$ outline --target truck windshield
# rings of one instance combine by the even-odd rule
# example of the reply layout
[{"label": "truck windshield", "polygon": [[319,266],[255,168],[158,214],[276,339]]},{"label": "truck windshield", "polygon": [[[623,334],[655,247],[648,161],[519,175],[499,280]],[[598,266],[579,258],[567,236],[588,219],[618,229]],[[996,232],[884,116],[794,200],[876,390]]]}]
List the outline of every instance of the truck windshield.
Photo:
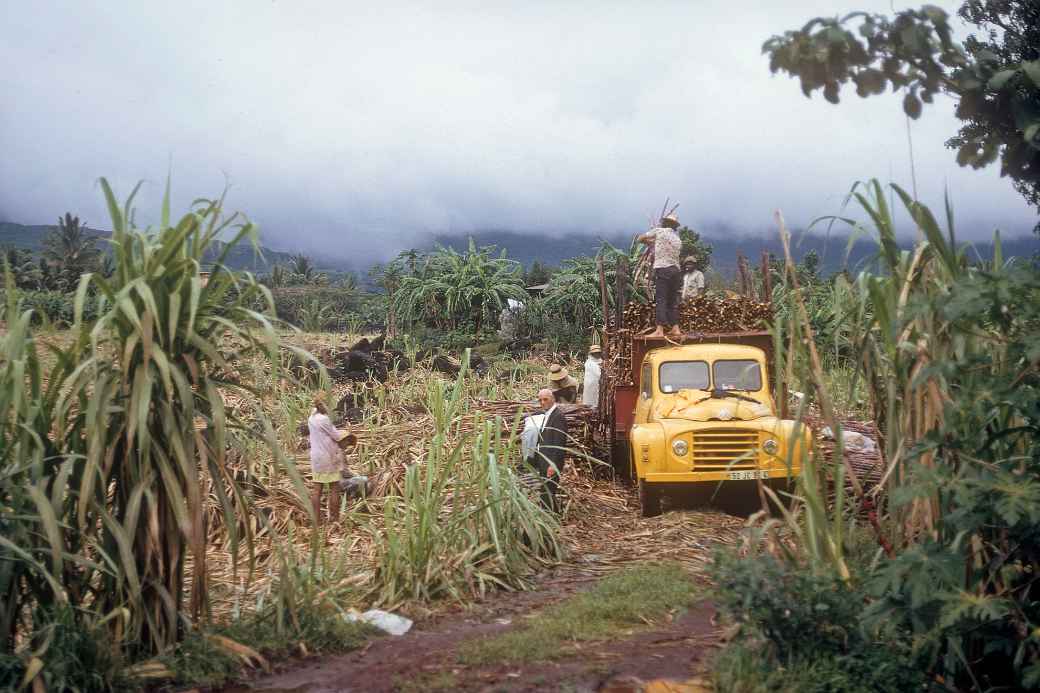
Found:
[{"label": "truck windshield", "polygon": [[759,362],[752,360],[720,360],[713,363],[715,388],[726,390],[738,390],[759,391],[762,386],[762,376]]},{"label": "truck windshield", "polygon": [[660,390],[665,393],[677,392],[683,389],[707,389],[709,385],[709,371],[708,364],[703,361],[673,361],[660,364],[659,372],[659,382]]}]

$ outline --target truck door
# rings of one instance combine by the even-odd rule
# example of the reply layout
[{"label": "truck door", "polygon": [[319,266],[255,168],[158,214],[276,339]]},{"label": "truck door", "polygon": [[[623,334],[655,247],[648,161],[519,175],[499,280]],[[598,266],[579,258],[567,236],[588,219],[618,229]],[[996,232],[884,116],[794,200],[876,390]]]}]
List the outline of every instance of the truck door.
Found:
[{"label": "truck door", "polygon": [[634,423],[646,423],[649,417],[653,391],[653,376],[651,364],[645,361],[642,365],[640,373],[639,394],[636,405],[634,419]]}]

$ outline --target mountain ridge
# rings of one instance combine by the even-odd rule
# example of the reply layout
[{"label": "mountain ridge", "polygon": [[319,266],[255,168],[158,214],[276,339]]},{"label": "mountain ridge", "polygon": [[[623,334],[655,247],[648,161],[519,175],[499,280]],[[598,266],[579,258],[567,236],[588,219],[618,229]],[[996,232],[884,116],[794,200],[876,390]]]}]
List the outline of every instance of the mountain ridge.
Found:
[{"label": "mountain ridge", "polygon": [[[557,267],[565,260],[581,255],[594,255],[605,241],[618,248],[627,248],[634,237],[626,234],[579,235],[575,234],[556,235],[536,234],[506,230],[488,230],[459,235],[435,234],[428,237],[416,249],[430,251],[441,245],[463,252],[467,249],[470,237],[478,247],[493,246],[506,252],[508,257],[528,268],[535,261]],[[826,274],[846,269],[855,270],[866,267],[878,249],[873,241],[861,239],[851,243],[849,234],[834,233],[828,235],[795,231],[792,235],[792,253],[798,261],[814,249],[820,258],[820,271]],[[712,266],[721,273],[731,275],[736,271],[737,255],[742,253],[753,266],[759,264],[762,250],[782,257],[782,247],[777,236],[733,233],[725,236],[706,235],[702,238],[713,247]],[[262,258],[257,256],[249,245],[233,248],[227,264],[234,269],[266,273],[276,264],[288,264],[294,252],[260,246]],[[45,236],[58,227],[45,225],[24,225],[11,222],[0,222],[0,247],[11,246],[40,253]],[[1020,236],[1001,240],[1005,257],[1031,258],[1040,253],[1040,239],[1036,236]],[[311,257],[319,270],[364,272],[367,268],[345,259]],[[972,244],[980,257],[992,257],[993,244],[987,242]],[[103,248],[110,232],[94,229],[87,230],[103,241],[98,246]],[[908,248],[913,244],[910,240],[902,240],[901,247]],[[209,262],[216,258],[217,251],[208,255]]]}]

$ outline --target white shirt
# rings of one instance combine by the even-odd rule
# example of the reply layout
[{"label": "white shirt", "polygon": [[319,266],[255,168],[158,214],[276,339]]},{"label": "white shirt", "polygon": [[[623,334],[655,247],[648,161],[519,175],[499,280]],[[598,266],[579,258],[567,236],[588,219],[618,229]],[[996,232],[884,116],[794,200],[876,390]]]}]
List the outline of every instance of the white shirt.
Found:
[{"label": "white shirt", "polygon": [[328,416],[313,410],[308,420],[310,448],[310,457],[312,472],[318,474],[339,471],[342,458],[342,452],[338,444],[341,432],[336,429]]},{"label": "white shirt", "polygon": [[543,429],[548,420],[551,415],[557,408],[557,404],[554,403],[552,407],[544,413],[544,418],[540,430]]},{"label": "white shirt", "polygon": [[703,273],[698,270],[694,270],[683,275],[682,293],[681,296],[683,300],[693,297],[704,290],[705,286],[705,281]]},{"label": "white shirt", "polygon": [[654,244],[654,269],[669,267],[678,267],[680,262],[681,240],[677,232],[671,228],[663,227],[657,227],[646,233],[646,237],[652,239]]},{"label": "white shirt", "polygon": [[589,356],[585,362],[584,369],[582,404],[594,407],[598,407],[599,391],[599,386],[601,375],[601,360]]}]

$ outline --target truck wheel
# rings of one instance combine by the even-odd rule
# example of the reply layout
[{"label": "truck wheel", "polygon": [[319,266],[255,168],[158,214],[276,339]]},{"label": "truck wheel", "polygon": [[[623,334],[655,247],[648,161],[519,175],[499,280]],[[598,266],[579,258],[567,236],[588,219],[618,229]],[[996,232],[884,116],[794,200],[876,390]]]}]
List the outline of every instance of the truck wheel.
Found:
[{"label": "truck wheel", "polygon": [[641,478],[638,482],[638,490],[641,509],[641,513],[643,517],[654,517],[661,514],[661,495],[660,490],[653,485],[648,483]]},{"label": "truck wheel", "polygon": [[619,441],[617,440],[613,442],[611,449],[611,463],[614,473],[614,478],[631,482],[631,458],[628,441]]}]

